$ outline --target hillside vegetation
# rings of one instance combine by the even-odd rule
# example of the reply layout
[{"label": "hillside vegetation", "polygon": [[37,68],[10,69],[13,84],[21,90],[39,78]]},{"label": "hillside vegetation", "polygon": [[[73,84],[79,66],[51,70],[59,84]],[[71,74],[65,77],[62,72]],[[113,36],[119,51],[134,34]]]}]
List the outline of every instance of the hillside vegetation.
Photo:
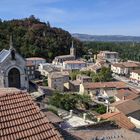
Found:
[{"label": "hillside vegetation", "polygon": [[69,54],[69,49],[71,45],[72,39],[74,40],[74,45],[76,46],[77,50],[77,55],[80,56],[83,54],[83,47],[81,42],[73,38],[72,37],[70,33],[60,28],[52,27],[51,26],[48,21],[47,23],[42,22],[38,19],[33,16],[31,16],[28,18],[15,20],[5,21],[0,20],[0,51],[4,48],[8,49],[9,47],[9,37],[12,33],[14,46],[15,47],[17,51],[23,55],[23,57],[28,57],[37,56],[42,57],[49,61],[51,61],[56,55]]},{"label": "hillside vegetation", "polygon": [[84,52],[88,52],[89,49],[93,54],[96,54],[100,52],[101,51],[109,50],[110,51],[115,51],[119,53],[120,58],[124,61],[129,60],[133,60],[140,61],[140,43],[126,42],[84,42],[84,46],[86,51]]}]

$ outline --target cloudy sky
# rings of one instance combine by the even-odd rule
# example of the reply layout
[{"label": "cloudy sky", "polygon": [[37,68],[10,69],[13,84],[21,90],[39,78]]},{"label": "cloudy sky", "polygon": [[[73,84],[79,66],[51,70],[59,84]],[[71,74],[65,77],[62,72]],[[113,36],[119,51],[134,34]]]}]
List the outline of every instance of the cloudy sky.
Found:
[{"label": "cloudy sky", "polygon": [[53,27],[54,26],[59,27],[69,31],[69,32],[74,33],[83,33],[97,35],[135,35],[140,36],[140,0],[0,0],[0,18],[3,20],[7,20],[12,19],[29,17],[32,14],[39,18],[43,21],[49,21]]}]

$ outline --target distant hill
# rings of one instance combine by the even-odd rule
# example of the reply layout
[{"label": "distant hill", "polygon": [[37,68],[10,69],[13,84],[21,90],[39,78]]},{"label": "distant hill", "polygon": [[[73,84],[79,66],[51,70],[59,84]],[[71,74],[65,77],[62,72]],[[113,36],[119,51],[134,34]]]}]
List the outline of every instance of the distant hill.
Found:
[{"label": "distant hill", "polygon": [[116,35],[95,35],[81,34],[76,33],[72,34],[72,36],[82,41],[94,41],[109,42],[140,42],[140,36],[130,36]]},{"label": "distant hill", "polygon": [[13,42],[14,46],[19,53],[23,55],[23,57],[28,57],[37,56],[42,57],[49,61],[50,61],[57,55],[69,54],[69,48],[71,47],[72,39],[74,42],[74,46],[76,46],[77,51],[77,55],[82,55],[83,49],[83,43],[82,43],[78,40],[72,37],[70,33],[69,32],[62,29],[61,28],[53,27],[49,24],[49,22],[46,23],[41,21],[37,18],[36,19],[33,15],[28,18],[20,19],[16,19],[5,21],[4,21],[0,19],[0,50],[4,49],[4,48],[8,49],[9,47],[9,40],[11,33],[13,36]]}]

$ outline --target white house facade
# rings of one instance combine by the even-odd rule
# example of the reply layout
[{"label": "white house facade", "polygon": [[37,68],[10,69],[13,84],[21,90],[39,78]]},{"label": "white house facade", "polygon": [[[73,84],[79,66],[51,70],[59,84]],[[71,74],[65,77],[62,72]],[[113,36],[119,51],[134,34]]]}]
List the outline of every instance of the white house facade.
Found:
[{"label": "white house facade", "polygon": [[132,81],[139,84],[140,82],[140,70],[133,70],[132,72],[131,70],[130,77],[131,81]]},{"label": "white house facade", "polygon": [[86,67],[86,62],[77,60],[72,60],[74,61],[64,61],[63,64],[63,69],[68,70],[79,70],[85,67]]}]

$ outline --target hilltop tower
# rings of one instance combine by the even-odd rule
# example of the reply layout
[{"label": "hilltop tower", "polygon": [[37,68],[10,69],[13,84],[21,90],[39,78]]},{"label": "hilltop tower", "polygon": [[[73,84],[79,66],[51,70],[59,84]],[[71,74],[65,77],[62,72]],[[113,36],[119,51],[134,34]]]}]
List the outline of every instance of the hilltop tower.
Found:
[{"label": "hilltop tower", "polygon": [[75,58],[76,56],[76,49],[74,47],[73,42],[72,40],[72,45],[70,49],[70,55],[74,56]]}]

